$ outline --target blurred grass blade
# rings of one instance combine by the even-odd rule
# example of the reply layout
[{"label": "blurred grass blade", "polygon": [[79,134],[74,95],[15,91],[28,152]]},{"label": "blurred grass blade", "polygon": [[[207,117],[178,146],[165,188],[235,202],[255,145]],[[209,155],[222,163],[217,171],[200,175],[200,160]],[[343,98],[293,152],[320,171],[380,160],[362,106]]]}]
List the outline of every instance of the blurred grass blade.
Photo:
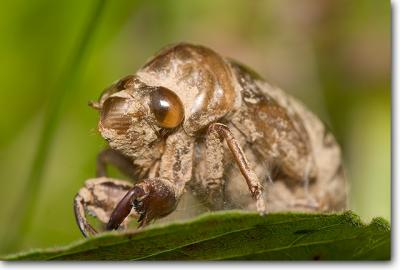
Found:
[{"label": "blurred grass blade", "polygon": [[62,247],[31,251],[7,256],[2,258],[6,260],[390,260],[390,228],[387,222],[380,218],[376,218],[368,225],[363,224],[357,216],[351,212],[347,212],[340,214],[320,214],[278,213],[261,216],[254,212],[236,211],[221,211],[202,215],[192,220],[164,225],[152,226],[139,230],[106,233]]},{"label": "blurred grass blade", "polygon": [[81,71],[96,29],[104,11],[105,4],[105,0],[96,0],[89,16],[87,23],[84,27],[81,36],[66,68],[48,101],[47,107],[45,113],[45,117],[39,140],[34,157],[26,183],[14,212],[14,216],[9,218],[14,222],[5,236],[6,240],[5,250],[11,250],[16,249],[22,242],[30,228],[35,207],[42,184],[42,180],[45,166],[55,133],[59,125],[59,121],[62,113],[62,109],[68,99],[74,91]]}]

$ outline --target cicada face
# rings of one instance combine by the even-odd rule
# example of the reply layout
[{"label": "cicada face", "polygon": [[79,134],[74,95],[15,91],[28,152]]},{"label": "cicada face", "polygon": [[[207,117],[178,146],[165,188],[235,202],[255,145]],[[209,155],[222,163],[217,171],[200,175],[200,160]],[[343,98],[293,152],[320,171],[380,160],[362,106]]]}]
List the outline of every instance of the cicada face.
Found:
[{"label": "cicada face", "polygon": [[179,127],[184,120],[184,107],[179,97],[172,91],[164,87],[156,87],[148,86],[142,82],[135,76],[127,76],[111,86],[104,92],[95,106],[100,110],[100,117],[98,128],[101,134],[108,142],[111,148],[115,149],[130,157],[135,158],[142,154],[142,152],[154,145],[162,142],[166,133]]}]

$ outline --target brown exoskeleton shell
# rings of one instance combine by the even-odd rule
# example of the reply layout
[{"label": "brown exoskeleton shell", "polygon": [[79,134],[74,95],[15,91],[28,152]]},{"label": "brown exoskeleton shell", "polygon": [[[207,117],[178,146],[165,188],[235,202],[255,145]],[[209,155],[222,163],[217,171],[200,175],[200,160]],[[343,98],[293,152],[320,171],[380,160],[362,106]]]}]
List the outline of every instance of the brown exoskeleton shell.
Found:
[{"label": "brown exoskeleton shell", "polygon": [[[185,192],[189,192],[208,209],[254,209],[261,213],[280,211],[333,211],[346,209],[346,183],[341,162],[341,151],[334,138],[319,119],[300,102],[279,89],[268,84],[255,73],[237,62],[222,57],[213,51],[202,46],[181,43],[164,49],[151,59],[134,75],[129,75],[110,86],[92,106],[100,111],[99,131],[108,142],[110,148],[103,151],[98,158],[98,176],[105,176],[105,164],[110,163],[122,170],[136,183],[117,204],[114,198],[108,198],[115,208],[112,213],[108,212],[107,229],[117,229],[129,214],[139,216],[140,226],[144,226],[152,220],[171,214],[176,208]],[[85,222],[83,210],[92,207],[95,202],[75,201],[77,220],[82,221],[79,225],[85,235],[96,233],[81,225]],[[101,217],[103,223],[107,218]]]}]

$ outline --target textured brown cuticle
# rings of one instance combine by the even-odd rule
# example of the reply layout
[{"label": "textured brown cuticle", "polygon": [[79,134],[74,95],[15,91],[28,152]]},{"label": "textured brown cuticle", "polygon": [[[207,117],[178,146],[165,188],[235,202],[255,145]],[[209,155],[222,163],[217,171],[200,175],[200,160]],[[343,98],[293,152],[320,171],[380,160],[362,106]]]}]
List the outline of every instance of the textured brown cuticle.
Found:
[{"label": "textured brown cuticle", "polygon": [[[229,209],[241,209],[256,210],[261,214],[280,211],[323,212],[341,211],[347,208],[347,183],[342,165],[341,150],[334,137],[318,117],[309,110],[299,101],[280,89],[269,84],[254,72],[235,61],[230,60],[203,46],[180,43],[162,50],[133,75],[125,77],[105,90],[94,107],[100,110],[99,130],[113,152],[103,152],[98,156],[98,175],[106,176],[105,163],[112,164],[131,175],[133,183],[103,178],[87,181],[75,199],[75,215],[80,229],[85,236],[93,235],[97,231],[86,221],[85,212],[93,213],[103,223],[110,222],[107,229],[125,228],[132,218],[139,218],[139,226],[145,226],[154,220],[164,217],[174,219],[184,218],[202,211]],[[191,205],[184,205],[191,195],[194,201]]]}]

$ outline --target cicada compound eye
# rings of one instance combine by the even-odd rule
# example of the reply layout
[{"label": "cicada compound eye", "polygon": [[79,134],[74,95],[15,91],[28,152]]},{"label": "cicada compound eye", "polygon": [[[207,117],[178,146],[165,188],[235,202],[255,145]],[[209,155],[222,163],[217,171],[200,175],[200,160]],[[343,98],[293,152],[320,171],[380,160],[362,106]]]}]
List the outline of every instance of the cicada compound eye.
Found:
[{"label": "cicada compound eye", "polygon": [[168,128],[174,128],[180,125],[184,118],[184,108],[182,103],[179,97],[172,91],[166,88],[162,87],[158,87],[151,93],[150,100],[150,107],[155,116],[158,123],[161,127]]}]

